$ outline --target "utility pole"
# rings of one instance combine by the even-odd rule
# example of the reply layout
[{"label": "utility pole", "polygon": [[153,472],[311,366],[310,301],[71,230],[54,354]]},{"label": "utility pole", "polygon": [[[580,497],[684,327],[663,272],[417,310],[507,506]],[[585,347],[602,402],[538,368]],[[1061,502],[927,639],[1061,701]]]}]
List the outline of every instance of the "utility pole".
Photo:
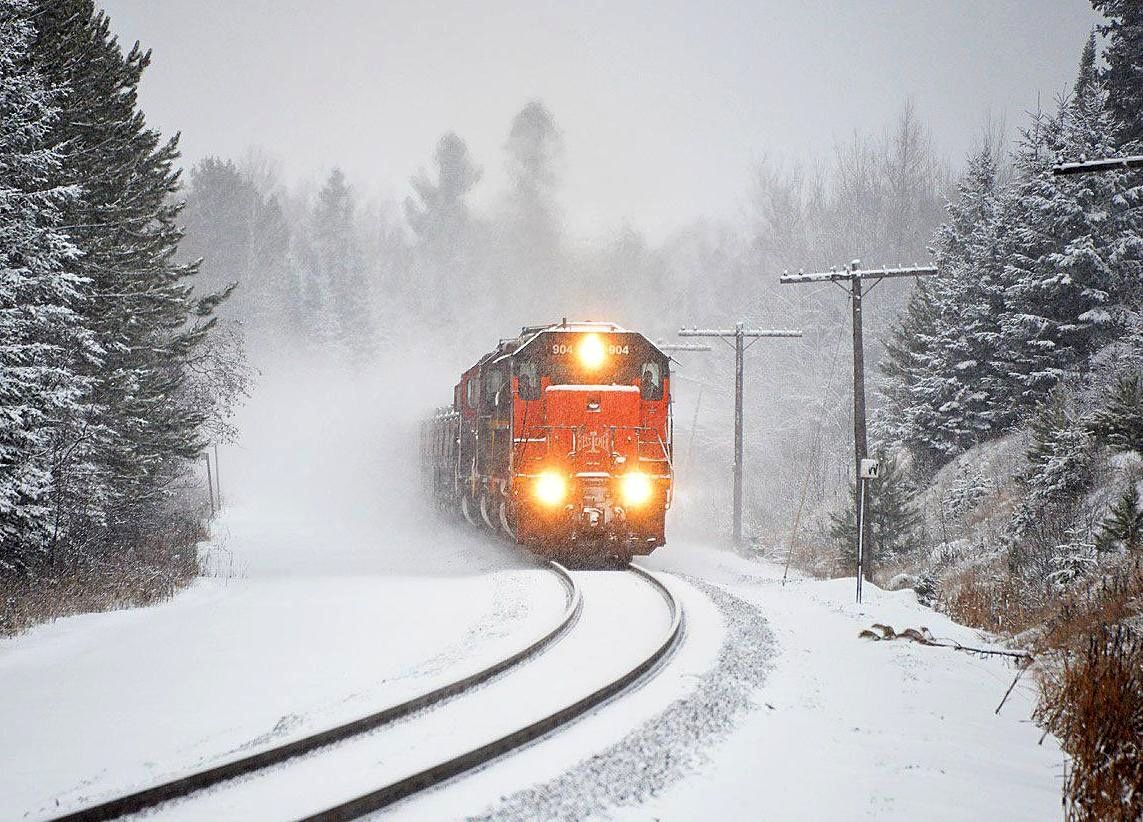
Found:
[{"label": "utility pole", "polygon": [[[801,330],[778,330],[746,329],[741,321],[736,323],[734,329],[713,329],[683,328],[677,333],[683,337],[701,337],[721,339],[733,345],[735,352],[735,416],[734,431],[735,437],[733,475],[734,482],[733,497],[733,536],[736,546],[742,543],[743,452],[743,403],[744,357],[745,350],[754,344],[760,338],[789,338],[802,336]],[[748,344],[744,343],[747,337],[753,340]]]},{"label": "utility pole", "polygon": [[211,519],[215,516],[216,511],[215,506],[214,493],[211,469],[211,464],[209,452],[204,454],[206,466],[206,470],[208,482],[208,496],[210,505]]},{"label": "utility pole", "polygon": [[217,505],[219,511],[222,507],[221,490],[220,465],[218,453],[218,445],[216,442],[213,447],[214,453],[214,476],[215,492],[217,500]]},{"label": "utility pole", "polygon": [[1143,155],[1137,155],[1120,158],[1102,158],[1088,161],[1084,160],[1077,162],[1059,162],[1051,169],[1054,175],[1061,176],[1110,171],[1122,171],[1133,168],[1143,167]]},{"label": "utility pole", "polygon": [[[682,343],[666,343],[662,341],[656,341],[655,345],[662,352],[712,351],[712,346],[704,344]],[[689,442],[683,464],[689,469],[693,454],[693,448],[702,398],[703,386],[700,382],[698,397],[696,401],[695,409],[690,432]]]},{"label": "utility pole", "polygon": [[[856,515],[857,539],[857,601],[861,602],[861,586],[863,575],[869,570],[863,556],[871,549],[869,528],[865,512],[865,480],[870,479],[868,464],[863,472],[863,463],[868,463],[868,451],[864,369],[862,300],[882,279],[934,275],[938,272],[936,267],[904,267],[861,270],[860,260],[853,260],[849,266],[840,271],[789,274],[785,272],[780,278],[781,284],[832,282],[840,284],[848,280],[852,314],[853,352],[853,393],[855,478],[858,500]],[[874,281],[867,289],[864,285],[866,280]]]}]

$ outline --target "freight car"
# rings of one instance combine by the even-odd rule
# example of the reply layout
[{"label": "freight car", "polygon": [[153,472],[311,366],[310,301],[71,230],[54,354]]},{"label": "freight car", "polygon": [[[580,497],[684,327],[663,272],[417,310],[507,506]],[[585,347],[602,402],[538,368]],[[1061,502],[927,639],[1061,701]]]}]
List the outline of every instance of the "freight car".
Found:
[{"label": "freight car", "polygon": [[504,340],[462,374],[453,391],[453,402],[423,423],[421,433],[422,474],[426,491],[441,509],[459,514],[472,525],[498,532],[542,556],[627,563],[635,554],[647,554],[665,542],[665,515],[672,497],[671,407],[669,357],[643,336],[611,323],[565,322],[524,328],[517,338]]}]

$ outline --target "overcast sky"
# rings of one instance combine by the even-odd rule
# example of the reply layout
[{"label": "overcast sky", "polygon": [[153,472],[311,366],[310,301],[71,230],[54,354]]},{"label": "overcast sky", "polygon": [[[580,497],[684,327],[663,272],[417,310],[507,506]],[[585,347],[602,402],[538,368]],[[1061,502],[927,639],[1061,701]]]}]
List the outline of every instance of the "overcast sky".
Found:
[{"label": "overcast sky", "polygon": [[1084,0],[759,0],[752,2],[439,2],[420,0],[105,0],[103,4],[124,44],[139,40],[154,50],[154,61],[142,84],[142,102],[150,122],[166,132],[180,131],[187,166],[208,154],[236,156],[255,144],[279,158],[288,180],[316,177],[340,164],[363,191],[403,199],[409,176],[428,161],[440,135],[451,128],[463,137],[486,173],[479,199],[487,202],[502,181],[502,148],[511,117],[531,98],[542,99],[552,111],[565,137],[564,206],[573,228],[584,234],[628,221],[656,237],[700,215],[731,217],[743,208],[751,167],[762,157],[803,160],[825,157],[855,129],[880,133],[910,96],[932,130],[939,150],[957,165],[990,113],[1018,126],[1040,96],[1046,104],[1071,84],[1084,39],[1096,19]]}]

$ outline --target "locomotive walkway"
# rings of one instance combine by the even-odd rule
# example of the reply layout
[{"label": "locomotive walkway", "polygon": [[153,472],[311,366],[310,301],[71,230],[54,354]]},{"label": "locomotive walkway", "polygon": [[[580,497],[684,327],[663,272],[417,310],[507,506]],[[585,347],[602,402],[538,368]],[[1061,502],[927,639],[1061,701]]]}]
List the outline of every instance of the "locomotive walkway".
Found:
[{"label": "locomotive walkway", "polygon": [[[681,637],[682,609],[668,588],[653,575],[633,565],[626,573],[569,571],[553,561],[549,567],[564,583],[567,604],[556,624],[528,646],[475,673],[410,700],[334,728],[59,817],[63,820],[106,820],[160,806],[165,817],[210,818],[266,816],[269,808],[273,819],[285,816],[324,820],[351,819],[393,803],[480,766],[552,732],[640,682],[668,656]],[[633,663],[630,654],[602,654],[600,668],[608,673],[601,683],[599,671],[568,671],[560,653],[544,654],[557,645],[590,643],[601,648],[623,644],[624,640],[637,643],[641,649]],[[666,628],[649,603],[654,599],[667,607]],[[626,603],[621,613],[615,611],[618,602]],[[584,657],[568,653],[566,659]]]}]

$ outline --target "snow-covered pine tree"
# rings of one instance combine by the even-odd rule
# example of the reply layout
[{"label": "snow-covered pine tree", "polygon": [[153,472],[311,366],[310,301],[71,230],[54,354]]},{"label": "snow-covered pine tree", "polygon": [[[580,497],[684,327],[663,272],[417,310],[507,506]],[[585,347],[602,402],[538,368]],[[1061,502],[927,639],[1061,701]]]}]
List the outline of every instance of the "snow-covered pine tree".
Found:
[{"label": "snow-covered pine tree", "polygon": [[100,542],[111,551],[125,550],[162,531],[173,482],[202,447],[199,430],[203,417],[182,392],[188,360],[214,323],[209,316],[224,295],[208,295],[195,301],[190,283],[197,266],[173,262],[181,232],[176,222],[181,206],[175,199],[179,183],[177,138],[164,142],[156,130],[148,128],[137,103],[137,86],[151,56],[136,45],[125,55],[111,31],[108,17],[89,0],[59,0],[41,6],[36,19],[38,34],[32,53],[34,63],[50,82],[66,89],[59,118],[53,123],[49,139],[65,146],[60,167],[52,176],[52,185],[80,185],[82,194],[62,207],[68,236],[82,254],[69,264],[69,271],[87,279],[81,313],[102,352],[99,365],[91,364],[85,374],[93,380],[92,400],[99,411],[92,428],[101,488],[86,489],[89,495],[102,491],[107,499],[106,529],[77,525],[71,535],[74,541]]},{"label": "snow-covered pine tree", "polygon": [[1130,450],[1143,454],[1143,380],[1137,370],[1132,369],[1129,373],[1120,376],[1103,405],[1092,412],[1088,428],[1098,441],[1115,449]]},{"label": "snow-covered pine tree", "polygon": [[[1109,94],[1108,107],[1116,126],[1118,141],[1131,151],[1143,148],[1143,5],[1136,0],[1092,0],[1092,7],[1106,18],[1107,22],[1097,28],[1107,41],[1103,56],[1106,66],[1098,73]],[[1126,144],[1135,143],[1134,149]]]},{"label": "snow-covered pine tree", "polygon": [[492,285],[502,297],[523,291],[538,300],[531,309],[554,318],[558,316],[560,307],[566,306],[569,290],[563,281],[561,268],[562,220],[557,198],[559,176],[558,163],[563,147],[562,138],[551,113],[541,101],[531,101],[513,119],[505,147],[509,186],[499,236],[503,258],[500,267],[501,280]]},{"label": "snow-covered pine tree", "polygon": [[406,219],[416,238],[414,250],[417,295],[422,303],[421,313],[429,322],[446,326],[458,311],[471,312],[475,301],[485,296],[486,284],[477,281],[477,267],[474,255],[473,222],[466,199],[481,178],[482,170],[473,163],[464,141],[452,131],[440,137],[434,156],[435,171],[432,177],[423,170],[410,180],[415,196],[406,197],[404,205]]},{"label": "snow-covered pine tree", "polygon": [[[914,503],[916,489],[906,476],[894,455],[879,451],[880,471],[878,478],[866,484],[869,496],[866,502],[866,510],[871,523],[870,546],[863,546],[868,563],[883,560],[919,547],[923,516]],[[850,504],[842,514],[831,515],[830,535],[838,544],[841,558],[848,567],[854,567],[856,560],[856,513],[857,503],[855,486],[850,487]]]},{"label": "snow-covered pine tree", "polygon": [[1130,551],[1136,551],[1143,547],[1143,502],[1140,498],[1138,483],[1132,477],[1127,483],[1124,492],[1112,507],[1107,518],[1103,522],[1096,537],[1095,546],[1100,551],[1116,550],[1121,548]]},{"label": "snow-covered pine tree", "polygon": [[1049,170],[1058,157],[1109,156],[1116,152],[1113,125],[1105,107],[1107,96],[1095,67],[1095,38],[1086,44],[1073,96],[1061,102],[1054,117],[1038,116],[1023,138],[1017,162],[1023,178],[1014,204],[1017,220],[1007,274],[1006,306],[1001,323],[1010,378],[1017,388],[1016,403],[1027,411],[1036,406],[1064,376],[1082,369],[1093,352],[1116,336],[1123,300],[1134,291],[1143,253],[1143,200],[1131,174],[1111,173],[1056,177]]},{"label": "snow-covered pine tree", "polygon": [[1052,391],[1030,421],[1032,441],[1027,454],[1028,467],[1022,481],[1031,490],[1030,509],[1034,516],[1037,507],[1047,503],[1074,500],[1090,488],[1093,477],[1093,441],[1085,426],[1074,396],[1062,385]]},{"label": "snow-covered pine tree", "polygon": [[76,372],[79,361],[96,353],[76,311],[82,282],[70,271],[78,252],[61,232],[61,211],[78,195],[75,189],[50,183],[60,167],[60,146],[49,138],[60,94],[29,62],[35,6],[27,0],[0,0],[0,574],[33,573],[52,560],[51,552],[60,524],[59,505],[67,495],[67,483],[87,469],[82,427],[88,417],[88,380]]},{"label": "snow-covered pine tree", "polygon": [[196,287],[202,290],[222,289],[236,282],[238,287],[219,313],[221,317],[237,319],[257,337],[268,331],[282,331],[286,326],[288,228],[276,197],[267,195],[259,189],[255,181],[232,161],[207,156],[191,170],[187,206],[182,215],[185,222],[185,236],[180,245],[180,257],[191,260],[202,258]]},{"label": "snow-covered pine tree", "polygon": [[359,365],[371,359],[376,354],[376,334],[369,308],[371,303],[356,235],[353,197],[342,171],[335,167],[320,191],[311,218],[310,249],[312,256],[310,271],[320,284],[325,297],[319,322],[328,325],[322,333],[331,343],[336,353]]},{"label": "snow-covered pine tree", "polygon": [[916,471],[925,477],[953,456],[1002,429],[1012,420],[1004,375],[998,320],[1004,300],[1004,262],[1009,213],[1008,194],[999,186],[995,149],[987,144],[969,159],[968,168],[958,184],[958,198],[948,205],[948,220],[938,228],[935,240],[936,261],[943,276],[919,281],[900,321],[892,331],[882,369],[887,378],[883,390],[887,400],[879,414],[878,426],[891,440],[911,450]]}]

